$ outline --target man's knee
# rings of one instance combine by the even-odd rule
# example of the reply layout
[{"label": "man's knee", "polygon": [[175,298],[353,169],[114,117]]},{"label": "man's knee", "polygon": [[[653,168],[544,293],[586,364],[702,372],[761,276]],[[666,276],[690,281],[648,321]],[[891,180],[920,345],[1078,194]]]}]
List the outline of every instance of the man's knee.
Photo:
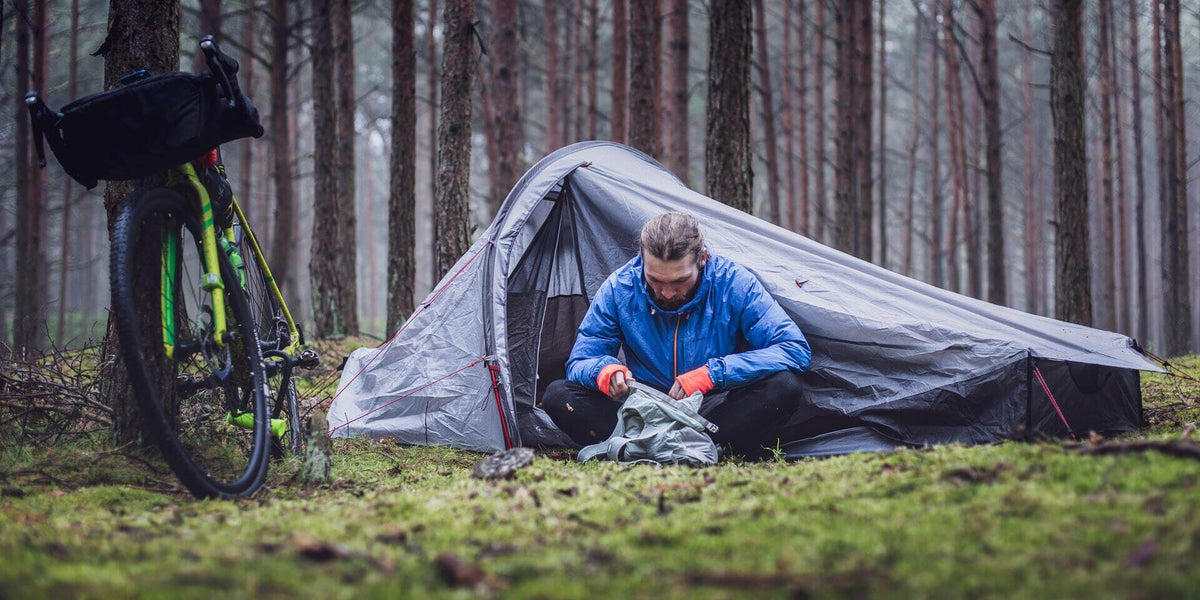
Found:
[{"label": "man's knee", "polygon": [[572,396],[572,392],[568,380],[554,380],[546,389],[543,393],[541,400],[542,408],[551,414],[559,414],[565,411],[565,407]]},{"label": "man's knee", "polygon": [[800,404],[805,392],[801,375],[790,371],[781,371],[772,374],[762,381],[761,397],[764,402],[783,411],[795,410]]}]

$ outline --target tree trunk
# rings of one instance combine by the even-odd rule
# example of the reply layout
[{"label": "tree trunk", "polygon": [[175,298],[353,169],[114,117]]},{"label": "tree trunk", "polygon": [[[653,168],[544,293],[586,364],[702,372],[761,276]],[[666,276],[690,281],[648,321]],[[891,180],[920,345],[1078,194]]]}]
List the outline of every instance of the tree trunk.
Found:
[{"label": "tree trunk", "polygon": [[793,112],[795,103],[793,69],[793,51],[792,42],[793,20],[792,12],[793,0],[784,0],[783,37],[783,72],[780,111],[783,117],[782,130],[784,141],[784,173],[786,197],[784,203],[787,208],[787,217],[781,223],[790,230],[796,231],[799,223],[798,217],[795,163],[795,125]]},{"label": "tree trunk", "polygon": [[1187,229],[1189,225],[1186,187],[1187,179],[1185,109],[1183,90],[1182,57],[1180,38],[1180,5],[1178,0],[1164,0],[1162,11],[1162,37],[1164,97],[1163,123],[1166,134],[1165,153],[1160,163],[1166,172],[1164,183],[1166,191],[1163,204],[1164,238],[1163,273],[1164,321],[1167,325],[1163,349],[1168,357],[1187,353],[1191,345],[1191,322],[1189,266]]},{"label": "tree trunk", "polygon": [[357,187],[355,181],[356,162],[355,157],[355,118],[356,110],[354,37],[351,0],[334,0],[333,33],[336,87],[336,149],[336,201],[334,205],[339,212],[339,243],[341,250],[336,254],[344,281],[339,285],[344,298],[339,303],[342,312],[341,319],[347,334],[354,335],[359,331],[357,292],[357,252],[360,246],[356,243],[357,225]]},{"label": "tree trunk", "polygon": [[814,118],[816,126],[816,138],[815,191],[812,201],[816,203],[816,218],[815,231],[810,229],[808,234],[826,244],[830,242],[831,229],[827,206],[826,174],[827,152],[826,141],[827,113],[825,107],[825,39],[827,34],[826,19],[826,0],[816,0],[816,21],[814,31],[816,46],[813,65],[814,105]]},{"label": "tree trunk", "polygon": [[1122,128],[1124,119],[1120,78],[1121,71],[1116,62],[1120,57],[1117,40],[1120,36],[1119,25],[1111,0],[1106,0],[1102,7],[1107,13],[1110,66],[1112,71],[1111,86],[1112,125],[1115,142],[1116,203],[1114,209],[1116,214],[1115,233],[1113,240],[1115,255],[1114,276],[1115,316],[1116,330],[1132,335],[1130,317],[1130,274],[1128,262],[1128,180],[1126,165],[1126,146]]},{"label": "tree trunk", "polygon": [[749,3],[738,0],[711,0],[709,7],[709,48],[705,154],[707,195],[747,213],[751,210],[752,173],[749,125],[750,121],[751,12]]},{"label": "tree trunk", "polygon": [[629,89],[627,77],[628,61],[628,42],[627,7],[626,0],[613,0],[613,64],[611,110],[610,120],[611,126],[610,137],[613,141],[624,143],[626,139],[628,108],[628,97]]},{"label": "tree trunk", "polygon": [[[239,83],[243,93],[255,100],[255,79],[256,61],[251,53],[257,52],[258,24],[259,8],[247,11],[242,32],[242,44],[247,49],[245,58],[240,62]],[[255,178],[253,166],[254,148],[258,142],[252,138],[238,142],[241,151],[239,163],[242,188],[238,193],[239,201],[250,223],[258,223],[258,207],[251,197]]]},{"label": "tree trunk", "polygon": [[393,0],[392,31],[393,35],[392,58],[393,81],[390,174],[388,213],[388,242],[386,331],[393,334],[414,311],[415,263],[415,189],[416,107],[415,100],[416,66],[412,0]]},{"label": "tree trunk", "polygon": [[865,260],[871,260],[872,246],[871,226],[872,218],[871,104],[872,86],[871,58],[873,43],[871,0],[850,0],[841,3],[835,17],[837,26],[836,109],[837,137],[835,141],[835,185],[836,227],[835,247]]},{"label": "tree trunk", "polygon": [[987,206],[988,301],[997,304],[1006,305],[1008,301],[1005,257],[1002,178],[1003,174],[1002,156],[1003,136],[1001,124],[1000,92],[997,41],[997,20],[995,0],[980,0],[979,5],[981,20],[980,42],[981,46],[981,68],[983,79],[984,93],[982,98],[986,133],[986,152]]},{"label": "tree trunk", "polygon": [[654,21],[659,17],[655,12],[655,2],[648,0],[641,0],[630,3],[630,53],[629,144],[655,158],[662,156],[660,128],[660,113],[655,102],[656,96],[660,96],[659,83],[656,77],[655,58],[658,54],[655,50],[661,43],[655,35]]},{"label": "tree trunk", "polygon": [[872,68],[874,41],[873,11],[870,0],[858,0],[855,25],[855,75],[852,81],[855,116],[855,158],[853,162],[856,170],[854,195],[855,203],[854,234],[855,254],[864,260],[871,261],[873,248],[873,201],[872,118],[873,72]]},{"label": "tree trunk", "polygon": [[941,48],[940,32],[937,21],[937,5],[931,5],[930,32],[932,43],[930,56],[931,68],[931,101],[929,105],[930,179],[929,187],[930,203],[930,224],[932,231],[929,239],[930,245],[928,257],[929,269],[929,282],[940,287],[945,286],[944,261],[942,255],[942,242],[943,200],[941,195],[940,156],[940,115],[943,108],[940,102],[941,83],[939,79]]},{"label": "tree trunk", "polygon": [[1116,330],[1116,314],[1114,296],[1114,235],[1113,160],[1112,59],[1109,52],[1111,32],[1111,0],[1099,0],[1098,9],[1098,37],[1100,73],[1101,169],[1100,240],[1104,240],[1100,257],[1099,286],[1100,290],[1098,324],[1101,328],[1112,331]]},{"label": "tree trunk", "polygon": [[[104,58],[104,89],[111,89],[119,85],[121,77],[137,69],[147,69],[157,72],[178,71],[180,61],[180,9],[178,0],[111,0],[108,17],[108,32],[99,52]],[[141,433],[141,421],[120,353],[113,323],[110,319],[104,344],[102,363],[110,366],[100,379],[103,383],[101,395],[112,408],[116,442],[120,445],[138,441]],[[158,240],[146,235],[134,255],[134,302],[146,309],[140,316],[139,328],[150,332],[161,325],[159,290]],[[107,215],[107,227],[110,232],[126,197],[137,187],[164,183],[161,174],[139,181],[110,181],[105,184],[104,204]],[[147,336],[143,351],[145,357],[153,363],[150,373],[158,378],[155,384],[163,388],[170,376],[161,344]]]},{"label": "tree trunk", "polygon": [[835,151],[835,188],[834,193],[835,217],[835,248],[850,254],[856,254],[856,242],[855,229],[856,205],[855,196],[857,189],[855,178],[858,172],[855,165],[856,133],[855,129],[856,121],[855,109],[849,99],[853,97],[856,60],[855,51],[856,15],[860,4],[860,0],[848,0],[839,4],[835,13],[835,42],[836,54],[835,77],[835,121],[836,126]]},{"label": "tree trunk", "polygon": [[[426,24],[427,92],[429,99],[428,139],[429,151],[428,161],[430,190],[429,195],[430,215],[438,215],[437,176],[439,145],[438,131],[440,110],[439,97],[440,72],[437,41],[435,31],[438,20],[438,0],[428,0]],[[431,285],[435,285],[440,278],[440,269],[438,255],[438,231],[435,223],[431,228],[433,233],[430,237],[429,255],[430,259]]]},{"label": "tree trunk", "polygon": [[943,0],[943,49],[946,59],[946,99],[948,106],[948,123],[949,149],[951,160],[952,187],[953,197],[950,214],[949,229],[945,250],[947,265],[947,289],[957,292],[962,291],[959,228],[969,210],[965,135],[964,100],[961,80],[962,74],[956,39],[956,25],[953,10],[953,0]]},{"label": "tree trunk", "polygon": [[1149,337],[1148,310],[1148,268],[1145,239],[1146,235],[1144,212],[1146,197],[1144,174],[1144,158],[1142,132],[1141,82],[1139,36],[1138,0],[1128,0],[1129,16],[1129,62],[1134,153],[1134,226],[1137,281],[1135,285],[1136,291],[1133,300],[1137,316],[1136,324],[1133,333],[1145,345]]},{"label": "tree trunk", "polygon": [[583,42],[584,18],[584,0],[577,0],[570,20],[577,33],[570,38],[574,49],[574,57],[573,114],[573,134],[571,138],[572,142],[583,140],[585,134],[585,120],[583,78],[584,65],[587,58],[586,52],[587,44]]},{"label": "tree trunk", "polygon": [[[1025,286],[1025,310],[1031,313],[1042,314],[1039,300],[1042,296],[1041,288],[1042,240],[1040,232],[1040,205],[1035,199],[1034,124],[1033,85],[1034,87],[1032,52],[1028,49],[1024,52],[1022,66],[1022,97],[1025,115],[1024,132],[1024,225]],[[1023,39],[1032,40],[1031,12],[1033,0],[1025,0],[1023,11]]]},{"label": "tree trunk", "polygon": [[340,338],[352,333],[344,319],[348,309],[343,304],[349,296],[343,288],[347,274],[341,272],[344,263],[339,254],[353,250],[353,246],[344,246],[340,238],[344,233],[344,208],[338,199],[338,144],[335,83],[335,53],[333,37],[333,0],[314,0],[313,9],[312,85],[314,130],[313,147],[314,169],[314,185],[312,243],[309,267],[315,335],[317,339]]},{"label": "tree trunk", "polygon": [[[30,231],[29,222],[35,215],[30,194],[30,180],[34,172],[31,168],[32,148],[29,115],[22,93],[31,89],[30,66],[30,28],[23,25],[31,18],[28,0],[13,0],[13,16],[16,32],[16,53],[14,106],[15,132],[14,146],[16,177],[16,199],[14,235],[15,239],[16,271],[15,284],[9,284],[6,278],[6,285],[12,285],[13,307],[13,347],[19,354],[23,348],[32,346],[36,337],[37,323],[36,304],[30,307],[30,295],[23,291],[30,282],[32,274],[20,266],[30,264]],[[6,235],[8,227],[4,227],[0,235]]]},{"label": "tree trunk", "polygon": [[496,31],[492,43],[492,57],[493,109],[495,120],[492,127],[497,136],[498,147],[491,194],[491,214],[495,215],[506,195],[522,174],[524,167],[522,152],[525,143],[517,94],[518,86],[518,13],[516,0],[496,0],[493,4],[493,20],[496,25]]},{"label": "tree trunk", "polygon": [[[798,229],[804,236],[813,237],[810,220],[811,210],[811,199],[809,187],[809,174],[811,166],[809,159],[808,126],[809,113],[808,108],[808,74],[806,28],[807,19],[802,16],[797,21],[798,78],[796,95],[798,131],[798,153],[800,158],[799,173],[799,219],[793,222],[793,230]],[[800,0],[797,12],[801,15],[806,15],[806,1]]]},{"label": "tree trunk", "polygon": [[588,34],[587,101],[587,139],[592,140],[598,139],[598,110],[597,106],[598,86],[598,72],[599,68],[597,59],[599,32],[599,19],[598,0],[589,0],[588,8],[589,22]]},{"label": "tree trunk", "polygon": [[887,152],[886,139],[887,107],[886,94],[887,88],[886,53],[886,35],[885,10],[886,0],[879,0],[878,4],[879,46],[879,61],[878,76],[880,89],[878,109],[879,139],[879,186],[878,219],[879,243],[878,264],[887,269],[888,258],[887,239],[888,216],[887,205]]},{"label": "tree trunk", "polygon": [[920,84],[920,74],[919,61],[923,31],[920,13],[916,13],[913,25],[912,61],[910,66],[911,78],[912,133],[908,153],[908,163],[907,188],[903,227],[903,260],[902,273],[908,277],[913,277],[913,250],[915,187],[917,156],[921,131],[921,121],[919,96]]},{"label": "tree trunk", "polygon": [[1082,23],[1082,0],[1053,0],[1048,8],[1053,24],[1053,49],[1051,71],[1051,104],[1054,123],[1054,170],[1057,219],[1056,244],[1056,318],[1088,326],[1092,324],[1091,292],[1088,260],[1089,238],[1087,212],[1087,178],[1084,121],[1084,77]]},{"label": "tree trunk", "polygon": [[769,47],[764,14],[765,10],[763,0],[754,0],[754,14],[758,53],[759,88],[762,104],[762,116],[764,128],[767,177],[767,196],[766,217],[768,221],[778,225],[782,223],[779,190],[777,144],[775,125],[775,107],[773,102],[770,69]]},{"label": "tree trunk", "polygon": [[544,5],[545,24],[543,31],[546,40],[545,73],[545,89],[547,112],[545,136],[546,142],[545,154],[549,154],[564,145],[562,131],[564,122],[565,102],[565,81],[561,75],[559,52],[559,23],[558,10],[561,0],[545,0]]},{"label": "tree trunk", "polygon": [[476,57],[473,50],[474,34],[473,25],[474,13],[472,0],[446,0],[443,15],[443,38],[442,101],[439,131],[437,184],[437,254],[438,266],[437,279],[443,277],[470,246],[469,217],[469,182],[472,92],[472,78],[475,72]]},{"label": "tree trunk", "polygon": [[664,83],[665,89],[666,126],[663,130],[668,133],[669,141],[666,158],[667,166],[686,184],[689,179],[688,85],[689,41],[689,11],[688,0],[670,0],[670,8],[667,15],[668,61],[670,66]]},{"label": "tree trunk", "polygon": [[[45,246],[46,232],[44,170],[25,167],[23,172],[28,173],[23,198],[19,193],[16,215],[16,262],[17,266],[15,300],[14,347],[18,352],[38,352],[45,344],[47,281]],[[32,64],[27,64],[23,70],[18,63],[18,71],[27,73],[30,89],[43,94],[47,91],[46,83],[47,67],[46,34],[48,27],[48,9],[45,0],[35,0],[32,15],[24,2],[18,3],[16,10],[19,62],[26,57],[32,42]],[[32,142],[26,124],[16,143],[23,146]],[[18,123],[28,123],[28,113],[17,115]],[[15,96],[22,99],[26,90],[18,90]],[[30,30],[23,27],[24,22],[30,22]],[[26,156],[33,157],[26,145]]]},{"label": "tree trunk", "polygon": [[296,200],[293,178],[292,130],[289,117],[288,88],[288,43],[291,26],[288,11],[290,0],[271,0],[272,29],[272,42],[270,80],[270,138],[272,157],[272,183],[274,190],[274,217],[270,258],[274,266],[273,272],[289,305],[298,308],[300,304],[299,269],[295,249],[299,235],[295,225],[297,217]]},{"label": "tree trunk", "polygon": [[[55,339],[59,345],[64,344],[65,339],[64,323],[69,289],[70,242],[74,236],[70,235],[74,186],[69,178],[63,178],[61,240],[59,263],[59,279],[57,327]],[[72,0],[71,7],[69,42],[69,52],[68,97],[73,101],[78,95],[77,85],[78,79],[78,58],[79,0]]]}]

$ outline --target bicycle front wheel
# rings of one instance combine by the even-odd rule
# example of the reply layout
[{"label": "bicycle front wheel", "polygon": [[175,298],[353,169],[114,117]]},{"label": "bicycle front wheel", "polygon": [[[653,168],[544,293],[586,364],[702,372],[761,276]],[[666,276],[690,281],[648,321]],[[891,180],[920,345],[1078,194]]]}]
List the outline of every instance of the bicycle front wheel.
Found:
[{"label": "bicycle front wheel", "polygon": [[[263,357],[246,295],[227,255],[218,251],[221,282],[213,282],[203,269],[200,216],[190,200],[167,187],[136,191],[124,204],[114,226],[110,261],[113,309],[121,353],[141,414],[146,436],[157,444],[184,485],[197,497],[248,497],[260,487],[267,473],[269,448],[269,418]],[[220,341],[216,340],[217,308],[209,288],[224,282],[226,333]]]}]

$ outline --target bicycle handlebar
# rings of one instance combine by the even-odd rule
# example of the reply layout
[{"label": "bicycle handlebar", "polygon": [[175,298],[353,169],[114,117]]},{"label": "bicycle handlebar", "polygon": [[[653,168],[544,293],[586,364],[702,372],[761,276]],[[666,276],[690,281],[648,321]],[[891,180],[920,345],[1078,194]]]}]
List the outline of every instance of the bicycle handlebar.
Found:
[{"label": "bicycle handlebar", "polygon": [[236,74],[238,66],[233,59],[221,53],[212,35],[206,35],[199,41],[199,46],[204,54],[207,66],[217,80],[226,96],[226,102],[231,109],[241,107],[244,103],[236,78],[230,76]]}]

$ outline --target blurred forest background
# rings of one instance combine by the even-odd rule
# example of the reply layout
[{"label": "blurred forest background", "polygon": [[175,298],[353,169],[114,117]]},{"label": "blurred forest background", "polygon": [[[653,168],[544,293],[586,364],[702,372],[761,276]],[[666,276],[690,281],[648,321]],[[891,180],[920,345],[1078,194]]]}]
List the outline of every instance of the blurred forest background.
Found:
[{"label": "blurred forest background", "polygon": [[[1171,355],[1200,350],[1200,207],[1195,183],[1200,80],[1200,4],[1172,0],[484,0],[169,0],[177,12],[181,68],[200,70],[195,43],[209,32],[243,65],[238,78],[263,115],[265,138],[228,143],[222,150],[231,181],[293,306],[318,336],[363,335],[384,339],[466,248],[455,237],[480,235],[515,180],[539,159],[560,146],[586,139],[614,139],[649,152],[696,190],[899,273],[992,302],[1127,333],[1155,352]],[[108,302],[106,218],[102,186],[88,192],[72,182],[53,160],[37,172],[22,97],[37,88],[53,108],[104,88],[103,44],[112,16],[133,2],[115,0],[4,0],[0,44],[0,226],[0,340],[16,347],[77,346],[104,336]],[[330,325],[313,309],[315,267],[331,259],[351,315]],[[438,149],[451,124],[462,127],[466,146]],[[314,228],[314,215],[342,214],[335,228]],[[389,221],[389,207],[411,220],[411,233]],[[465,198],[452,175],[468,175]]]}]

